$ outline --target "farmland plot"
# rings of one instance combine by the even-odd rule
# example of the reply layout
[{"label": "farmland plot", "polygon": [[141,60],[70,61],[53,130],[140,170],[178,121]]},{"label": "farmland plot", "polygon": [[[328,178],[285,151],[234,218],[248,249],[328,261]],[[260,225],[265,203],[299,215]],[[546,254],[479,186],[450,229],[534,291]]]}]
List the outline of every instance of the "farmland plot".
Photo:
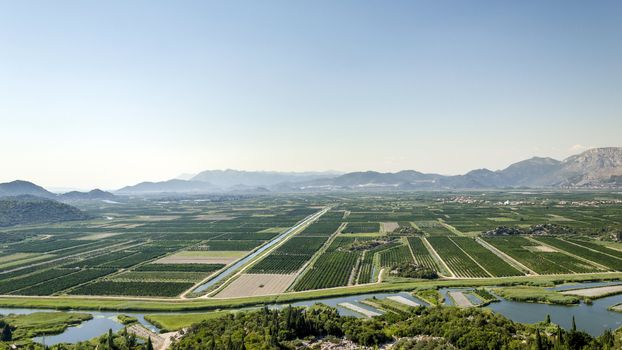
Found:
[{"label": "farmland plot", "polygon": [[400,226],[401,225],[396,222],[382,222],[381,225],[381,231],[386,233],[390,233],[394,231],[400,227]]},{"label": "farmland plot", "polygon": [[502,259],[475,241],[474,239],[466,237],[451,237],[450,239],[470,255],[469,256],[477,262],[494,276],[498,277],[515,276],[523,275],[523,273],[517,270]]},{"label": "farmland plot", "polygon": [[279,247],[249,269],[247,273],[254,274],[290,274],[299,271],[325,243],[341,224],[333,221],[323,221],[321,217],[318,221],[308,226],[304,231],[289,239]]},{"label": "farmland plot", "polygon": [[26,295],[51,295],[73,287],[107,275],[112,273],[117,270],[111,269],[84,269],[77,271],[65,271],[65,275],[46,282],[23,289],[13,294]]},{"label": "farmland plot", "polygon": [[359,270],[359,275],[356,283],[363,284],[373,282],[372,278],[373,268],[374,270],[373,262],[374,258],[374,254],[368,251],[363,252],[364,256],[362,257],[361,264]]},{"label": "farmland plot", "polygon": [[610,256],[613,256],[619,259],[622,259],[622,251],[616,250],[596,243],[583,240],[567,238],[566,241],[577,244],[584,247],[591,249]]},{"label": "farmland plot", "polygon": [[247,255],[247,252],[241,251],[183,251],[157,260],[156,263],[161,264],[223,264],[227,265]]},{"label": "farmland plot", "polygon": [[349,222],[345,228],[342,232],[345,233],[357,234],[358,233],[378,233],[380,230],[380,224],[377,222]]},{"label": "farmland plot", "polygon": [[166,297],[175,297],[191,287],[195,284],[188,282],[128,282],[106,281],[97,281],[73,289],[69,294],[76,295],[98,295],[121,296],[143,296]]},{"label": "farmland plot", "polygon": [[419,265],[426,267],[435,271],[439,271],[440,270],[435,260],[425,246],[419,237],[408,237],[408,242],[413,253],[415,262]]},{"label": "farmland plot", "polygon": [[296,284],[293,289],[298,291],[343,286],[348,284],[350,276],[359,256],[360,252],[347,252],[336,251],[324,253]]},{"label": "farmland plot", "polygon": [[[371,249],[363,251],[364,256],[362,257],[358,273],[358,283],[369,283],[374,281],[377,273],[379,272],[382,257],[379,255],[385,252],[402,246],[399,241],[393,241],[391,242],[382,244]],[[384,255],[385,263],[389,259],[391,259],[390,255]],[[412,261],[412,256],[408,257],[409,261]],[[378,263],[375,263],[377,259]]]},{"label": "farmland plot", "polygon": [[400,245],[395,247],[384,250],[378,253],[379,256],[380,266],[385,267],[389,267],[397,265],[403,263],[413,262],[413,258],[408,247],[404,245]]},{"label": "farmland plot", "polygon": [[622,270],[622,260],[584,247],[579,245],[575,244],[553,237],[538,237],[534,239],[577,256],[607,267],[613,270]]},{"label": "farmland plot", "polygon": [[483,239],[503,252],[507,254],[538,274],[565,274],[575,272],[573,269],[580,271],[594,271],[596,267],[591,267],[584,262],[562,253],[548,249],[543,249],[548,247],[539,245],[523,237],[511,236],[513,237],[487,237]]},{"label": "farmland plot", "polygon": [[229,298],[242,297],[257,296],[275,294],[279,294],[285,292],[289,286],[293,283],[296,277],[296,274],[243,274],[217,294],[216,297],[221,298]]},{"label": "farmland plot", "polygon": [[465,277],[469,278],[482,277],[489,277],[489,274],[479,266],[466,254],[448,237],[437,236],[435,237],[428,237],[427,239],[434,249],[457,277]]},{"label": "farmland plot", "polygon": [[200,250],[223,251],[250,251],[256,248],[265,242],[261,240],[211,240],[189,248],[189,250],[194,250],[198,251]]},{"label": "farmland plot", "polygon": [[423,221],[415,221],[416,225],[428,236],[454,236],[454,233],[448,229],[438,221],[434,220],[425,220]]}]

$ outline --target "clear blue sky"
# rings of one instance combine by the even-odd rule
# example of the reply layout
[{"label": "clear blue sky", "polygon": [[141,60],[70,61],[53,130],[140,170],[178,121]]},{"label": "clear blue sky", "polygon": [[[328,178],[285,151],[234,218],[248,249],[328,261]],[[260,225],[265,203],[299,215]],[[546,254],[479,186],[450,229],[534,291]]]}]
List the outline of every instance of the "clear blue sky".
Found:
[{"label": "clear blue sky", "polygon": [[564,157],[592,146],[622,146],[622,1],[288,1],[0,1],[0,181],[22,178],[48,186],[113,188],[146,180],[163,180],[182,173],[219,168],[258,170],[394,170],[407,169],[454,174],[482,167],[497,169],[532,155]]}]

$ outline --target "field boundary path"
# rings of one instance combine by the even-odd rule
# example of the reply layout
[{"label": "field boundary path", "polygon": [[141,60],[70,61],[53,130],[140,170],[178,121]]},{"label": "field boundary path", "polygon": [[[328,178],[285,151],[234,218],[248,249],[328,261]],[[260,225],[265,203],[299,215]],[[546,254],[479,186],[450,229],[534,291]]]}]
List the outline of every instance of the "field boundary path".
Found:
[{"label": "field boundary path", "polygon": [[438,221],[440,224],[453,233],[457,236],[465,237],[468,235],[466,235],[457,229],[453,226],[444,221],[442,218],[439,218]]},{"label": "field boundary path", "polygon": [[455,273],[451,270],[445,262],[427,240],[426,237],[421,236],[421,239],[423,243],[431,254],[434,259],[448,272],[450,276],[446,276],[454,278],[456,277]]},{"label": "field boundary path", "polygon": [[477,237],[475,241],[509,264],[517,269],[522,272],[526,272],[530,275],[540,275],[534,271],[521,263],[504,252],[495,247],[491,244],[485,241],[481,237]]}]

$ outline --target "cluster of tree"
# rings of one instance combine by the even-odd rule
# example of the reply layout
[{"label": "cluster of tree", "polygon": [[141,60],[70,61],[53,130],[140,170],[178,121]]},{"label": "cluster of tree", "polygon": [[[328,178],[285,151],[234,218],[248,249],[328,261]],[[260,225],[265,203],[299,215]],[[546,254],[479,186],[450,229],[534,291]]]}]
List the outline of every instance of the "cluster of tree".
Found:
[{"label": "cluster of tree", "polygon": [[391,240],[385,239],[375,239],[373,240],[356,240],[342,248],[341,250],[352,251],[360,251],[373,249],[387,244],[391,242]]},{"label": "cluster of tree", "polygon": [[32,196],[24,195],[25,196],[7,197],[0,198],[0,227],[5,226],[11,226],[21,224],[30,224],[52,222],[57,222],[75,220],[83,220],[89,218],[87,214],[72,206],[52,200]]},{"label": "cluster of tree", "polygon": [[[570,331],[563,331],[557,324],[554,331],[550,331],[550,327],[545,327],[551,325],[550,316],[547,315],[546,321],[536,327],[535,334],[535,339],[533,342],[533,348],[536,350],[563,350],[568,349],[572,350],[593,349],[601,349],[605,350],[620,349],[622,346],[622,342],[619,341],[610,330],[606,330],[600,337],[594,338],[582,331],[577,330],[574,317],[573,317]],[[542,331],[540,326],[544,326],[545,330]]]},{"label": "cluster of tree", "polygon": [[208,320],[191,327],[180,341],[173,346],[174,350],[189,349],[280,349],[282,343],[311,336],[326,336],[330,335],[340,337],[344,335],[343,326],[344,320],[335,309],[320,305],[316,305],[307,309],[301,308],[288,307],[281,310],[272,310],[265,308],[257,311],[241,312],[224,316],[215,322]]},{"label": "cluster of tree", "polygon": [[429,268],[410,262],[405,262],[394,266],[390,268],[391,273],[400,277],[404,277],[422,279],[437,279],[438,277],[437,272]]},{"label": "cluster of tree", "polygon": [[578,234],[578,231],[574,228],[562,225],[554,224],[548,224],[542,224],[534,225],[525,228],[521,227],[516,227],[500,226],[492,230],[484,232],[484,235],[493,236],[524,235],[524,234],[541,235],[565,235]]},{"label": "cluster of tree", "polygon": [[388,235],[392,236],[390,235],[401,236],[408,236],[419,235],[423,235],[423,231],[412,226],[405,226],[400,225],[400,226]]},{"label": "cluster of tree", "polygon": [[0,319],[0,331],[1,329],[0,337],[0,341],[11,341],[13,337],[12,336],[12,329],[10,325],[4,321]]},{"label": "cluster of tree", "polygon": [[308,347],[302,341],[314,338],[331,337],[345,338],[361,346],[377,346],[397,339],[397,349],[455,349],[478,350],[483,349],[528,350],[550,350],[617,349],[622,345],[610,331],[595,339],[585,332],[577,331],[575,326],[569,332],[548,323],[534,326],[515,323],[500,315],[479,308],[463,309],[451,307],[413,308],[407,313],[389,313],[370,319],[362,319],[339,316],[334,308],[318,305],[307,309],[288,307],[281,310],[264,309],[257,311],[242,312],[203,322],[192,327],[182,339],[173,345],[173,350],[198,349],[223,349],[227,350],[250,349],[291,349]]}]

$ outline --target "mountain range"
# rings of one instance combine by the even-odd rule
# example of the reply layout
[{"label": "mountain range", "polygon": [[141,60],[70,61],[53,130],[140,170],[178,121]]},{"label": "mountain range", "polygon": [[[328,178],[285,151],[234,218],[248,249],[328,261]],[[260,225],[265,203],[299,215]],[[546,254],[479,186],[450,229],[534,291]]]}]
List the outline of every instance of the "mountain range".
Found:
[{"label": "mountain range", "polygon": [[502,170],[476,169],[462,175],[445,175],[407,170],[394,173],[385,173],[373,171],[353,172],[344,174],[324,173],[295,173],[257,172],[230,170],[211,170],[202,172],[186,180],[177,179],[161,182],[147,182],[123,188],[115,193],[122,194],[149,194],[169,192],[205,193],[235,191],[267,191],[276,192],[340,190],[434,190],[473,189],[532,188],[599,188],[618,187],[622,185],[622,147],[608,147],[591,149],[563,160],[558,160],[551,158],[535,157],[515,163]]},{"label": "mountain range", "polygon": [[206,193],[226,193],[305,192],[335,190],[442,190],[477,189],[539,188],[622,188],[622,147],[608,147],[591,149],[563,160],[539,157],[535,157],[515,163],[501,170],[476,169],[462,175],[445,175],[407,170],[391,173],[369,171],[340,174],[332,172],[308,172],[304,173],[282,172],[261,172],[230,170],[208,170],[192,176],[187,176],[188,180],[174,179],[158,182],[144,182],[131,186],[124,187],[112,193],[99,190],[84,192],[75,191],[62,194],[56,194],[27,181],[16,181],[0,184],[0,197],[7,196],[29,195],[62,201],[95,200],[115,200],[116,195],[153,195],[167,193],[201,194]]},{"label": "mountain range", "polygon": [[0,183],[0,198],[5,197],[23,196],[25,195],[67,202],[85,200],[114,200],[118,197],[111,193],[97,189],[87,192],[74,191],[58,194],[51,192],[40,186],[28,181],[18,180],[5,183]]}]

